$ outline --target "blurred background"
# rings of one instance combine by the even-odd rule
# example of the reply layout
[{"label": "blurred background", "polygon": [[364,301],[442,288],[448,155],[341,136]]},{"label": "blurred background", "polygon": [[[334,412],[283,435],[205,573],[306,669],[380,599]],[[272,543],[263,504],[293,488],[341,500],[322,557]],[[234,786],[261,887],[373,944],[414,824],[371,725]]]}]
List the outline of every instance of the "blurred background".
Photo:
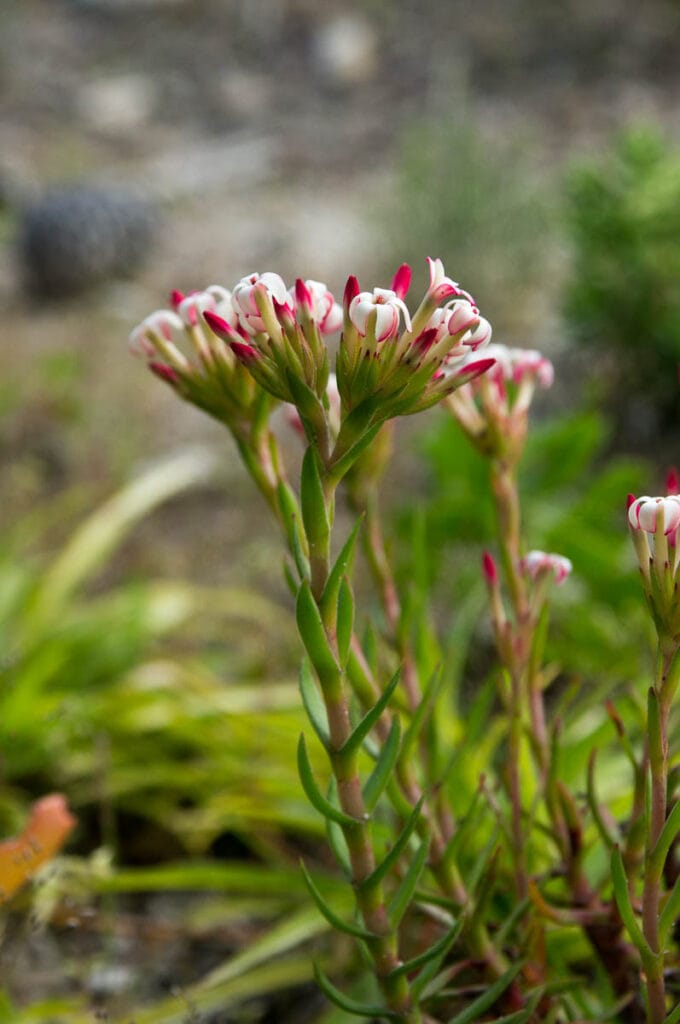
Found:
[{"label": "blurred background", "polygon": [[[499,342],[543,349],[557,364],[556,384],[540,412],[545,428],[528,453],[525,481],[533,546],[550,545],[575,559],[577,580],[558,611],[554,653],[566,671],[594,679],[594,694],[643,664],[637,594],[619,511],[627,489],[659,493],[667,465],[678,458],[678,365],[680,353],[680,6],[676,0],[541,3],[537,0],[314,2],[310,0],[3,0],[0,9],[0,302],[4,309],[0,387],[0,638],[4,641],[0,819],[5,835],[20,829],[29,800],[54,787],[67,792],[81,820],[76,844],[92,886],[126,892],[135,884],[91,863],[92,850],[107,849],[117,865],[147,865],[172,858],[240,856],[261,867],[289,855],[293,880],[298,846],[318,837],[318,824],[299,794],[290,752],[300,723],[295,694],[297,651],[276,534],[222,430],[157,382],[127,353],[126,335],[149,311],[167,304],[169,291],[232,283],[255,269],[324,280],[339,295],[350,272],[367,288],[386,284],[401,261],[414,264],[416,292],[425,282],[425,256],[441,256],[449,273],[473,293]],[[470,513],[485,472],[441,413],[433,412],[420,424],[401,424],[414,446],[391,470],[389,527],[404,579],[412,579],[415,535],[422,585],[433,588],[435,618],[446,627],[452,604],[476,585],[476,562],[451,541],[482,545],[491,535],[491,511]],[[80,987],[148,994],[126,949],[124,980],[70,963]],[[30,949],[17,956],[10,987],[21,1004]],[[185,931],[166,973],[183,978]],[[58,991],[64,963],[57,957],[45,989]],[[268,894],[258,920],[286,910]],[[401,496],[417,486],[424,500],[416,513]],[[262,878],[241,886],[251,904],[262,891]],[[63,884],[73,904],[83,895],[68,874]],[[253,772],[244,801],[243,765]],[[639,631],[620,626],[628,614]]]}]

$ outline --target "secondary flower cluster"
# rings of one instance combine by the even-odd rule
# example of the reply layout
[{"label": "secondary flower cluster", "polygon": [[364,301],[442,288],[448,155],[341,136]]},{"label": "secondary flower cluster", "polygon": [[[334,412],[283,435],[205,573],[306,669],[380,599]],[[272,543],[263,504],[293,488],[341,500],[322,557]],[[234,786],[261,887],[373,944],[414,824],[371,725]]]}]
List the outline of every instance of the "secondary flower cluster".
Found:
[{"label": "secondary flower cluster", "polygon": [[[508,347],[500,344],[492,344],[486,348],[485,355],[494,361],[492,366],[483,376],[449,397],[448,404],[452,413],[473,443],[484,453],[518,459],[523,446],[527,428],[527,414],[537,387],[546,388],[552,386],[554,375],[552,363],[537,350]],[[458,366],[458,373],[464,374],[472,358],[468,354]]]},{"label": "secondary flower cluster", "polygon": [[337,391],[341,398],[343,418],[361,405],[361,421],[370,427],[390,417],[421,411],[493,367],[493,358],[477,358],[475,353],[489,342],[491,330],[467,292],[445,274],[441,260],[430,260],[430,285],[413,315],[404,302],[412,273],[407,265],[400,266],[390,287],[361,291],[355,276],[348,279],[341,307],[323,282],[298,279],[290,289],[277,273],[253,273],[241,279],[231,291],[217,285],[187,296],[173,292],[173,309],[154,312],[131,333],[131,349],[147,358],[150,368],[187,399],[230,422],[234,410],[247,410],[254,400],[252,382],[274,398],[295,405],[303,423],[313,423],[328,412],[329,355],[324,337],[342,329],[337,360]]},{"label": "secondary flower cluster", "polygon": [[660,637],[669,637],[675,641],[680,639],[680,557],[678,551],[678,535],[680,528],[680,497],[676,494],[656,497],[643,496],[636,498],[631,494],[628,499],[628,520],[640,567],[646,597]]}]

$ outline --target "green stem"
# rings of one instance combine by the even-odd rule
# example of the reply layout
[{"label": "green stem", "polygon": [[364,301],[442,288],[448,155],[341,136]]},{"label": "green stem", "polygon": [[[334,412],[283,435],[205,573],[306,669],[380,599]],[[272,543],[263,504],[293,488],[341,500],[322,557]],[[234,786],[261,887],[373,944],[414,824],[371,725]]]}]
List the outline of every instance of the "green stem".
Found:
[{"label": "green stem", "polygon": [[664,650],[660,642],[657,663],[657,670],[654,688],[650,695],[648,722],[648,744],[651,785],[650,809],[642,900],[642,923],[644,936],[651,950],[656,956],[653,967],[645,972],[648,1001],[648,1024],[663,1024],[666,1017],[666,1002],[663,955],[659,939],[659,921],[661,890],[664,864],[652,855],[665,824],[667,812],[667,787],[669,754],[668,725],[671,703],[664,689],[670,667],[677,652],[675,647],[671,650]]}]

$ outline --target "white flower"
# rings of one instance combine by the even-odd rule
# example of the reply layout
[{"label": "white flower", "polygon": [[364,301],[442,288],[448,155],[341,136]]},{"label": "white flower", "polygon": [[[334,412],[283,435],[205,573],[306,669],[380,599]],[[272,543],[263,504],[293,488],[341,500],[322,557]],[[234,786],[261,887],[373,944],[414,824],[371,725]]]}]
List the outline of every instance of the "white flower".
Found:
[{"label": "white flower", "polygon": [[152,339],[157,338],[170,342],[175,331],[182,331],[184,327],[183,320],[175,313],[164,308],[151,313],[139,324],[133,329],[129,336],[129,347],[131,352],[136,355],[140,355],[149,358],[155,354],[157,347]]},{"label": "white flower", "polygon": [[675,532],[680,524],[680,496],[676,495],[657,497],[642,496],[633,501],[628,510],[628,519],[632,528],[652,534],[656,532],[658,517],[661,516],[660,524],[666,536]]},{"label": "white flower", "polygon": [[231,293],[220,285],[210,285],[203,291],[194,292],[182,299],[177,308],[178,315],[187,326],[193,326],[201,321],[203,313],[207,311],[215,313],[225,320],[232,326],[236,326],[238,319],[233,306]]},{"label": "white flower", "polygon": [[561,555],[548,553],[538,550],[529,551],[521,561],[521,570],[533,580],[545,574],[553,573],[557,584],[562,583],[572,571],[572,564],[569,559]]},{"label": "white flower", "polygon": [[374,288],[373,292],[361,292],[352,299],[348,312],[349,318],[354,326],[361,335],[366,335],[369,318],[375,314],[375,331],[376,341],[380,342],[390,337],[394,337],[399,333],[400,317],[403,316],[405,326],[407,330],[411,330],[411,321],[409,312],[403,300],[399,298],[395,292],[389,289]]},{"label": "white flower", "polygon": [[[331,334],[342,328],[343,318],[342,308],[335,300],[325,283],[313,280],[307,280],[302,283],[307,293],[305,297],[311,318],[318,326],[322,334]],[[301,290],[297,286],[288,291],[288,301],[295,310],[299,304],[299,297],[295,294]]]},{"label": "white flower", "polygon": [[287,302],[288,294],[284,281],[279,275],[271,272],[266,272],[262,274],[253,273],[241,279],[233,289],[232,298],[233,307],[243,328],[252,335],[263,332],[265,328],[257,302],[257,289],[264,289],[271,299],[275,300],[282,305]]}]

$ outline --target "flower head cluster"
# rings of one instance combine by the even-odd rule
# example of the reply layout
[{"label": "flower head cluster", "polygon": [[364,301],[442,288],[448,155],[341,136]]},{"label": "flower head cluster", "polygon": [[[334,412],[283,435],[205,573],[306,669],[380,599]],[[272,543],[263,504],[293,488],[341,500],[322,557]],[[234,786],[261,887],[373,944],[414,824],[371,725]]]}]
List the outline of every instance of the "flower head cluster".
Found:
[{"label": "flower head cluster", "polygon": [[[366,402],[378,401],[389,416],[409,414],[428,407],[493,366],[490,358],[467,359],[469,355],[487,344],[491,336],[491,326],[481,316],[470,295],[444,273],[443,261],[429,259],[430,284],[417,310],[411,315],[405,301],[411,278],[410,268],[405,264],[398,269],[390,287],[361,291],[356,278],[350,276],[345,290],[343,330],[337,364],[338,385],[347,412]],[[459,370],[458,363],[466,366]]]},{"label": "flower head cluster", "polygon": [[[307,436],[338,435],[354,409],[362,407],[343,433],[340,445],[343,456],[365,435],[392,417],[421,411],[492,367],[493,358],[469,357],[488,343],[492,332],[468,293],[446,275],[441,260],[430,260],[430,285],[413,315],[404,301],[412,278],[410,268],[404,264],[395,275],[391,287],[362,292],[354,276],[348,279],[342,308],[322,281],[298,279],[291,289],[273,272],[247,274],[231,290],[215,285],[187,296],[174,291],[172,309],[155,312],[131,332],[131,349],[146,358],[151,369],[186,398],[233,426],[235,418],[251,410],[264,393],[294,406]],[[336,367],[338,401],[328,397],[329,355],[324,337],[342,329]]]},{"label": "flower head cluster", "polygon": [[171,293],[171,309],[159,309],[148,316],[130,333],[129,346],[133,353],[146,359],[150,369],[183,397],[229,425],[251,418],[261,396],[250,374],[242,367],[233,350],[208,329],[205,319],[206,315],[212,315],[233,326],[244,345],[247,334],[240,325],[231,293],[220,285],[212,285],[204,290],[185,295],[177,290]]},{"label": "flower head cluster", "polygon": [[676,494],[657,497],[644,496],[636,498],[630,494],[628,501],[628,521],[639,562],[645,593],[659,636],[680,640],[680,558],[678,552],[678,535],[680,528],[680,497]]},{"label": "flower head cluster", "polygon": [[[484,453],[519,459],[526,435],[528,410],[537,387],[548,388],[553,384],[554,374],[552,363],[537,350],[507,347],[499,344],[490,344],[484,354],[494,360],[493,365],[486,373],[449,398],[448,403],[452,412],[470,438]],[[457,374],[463,374],[474,357],[468,353],[455,367]]]}]

